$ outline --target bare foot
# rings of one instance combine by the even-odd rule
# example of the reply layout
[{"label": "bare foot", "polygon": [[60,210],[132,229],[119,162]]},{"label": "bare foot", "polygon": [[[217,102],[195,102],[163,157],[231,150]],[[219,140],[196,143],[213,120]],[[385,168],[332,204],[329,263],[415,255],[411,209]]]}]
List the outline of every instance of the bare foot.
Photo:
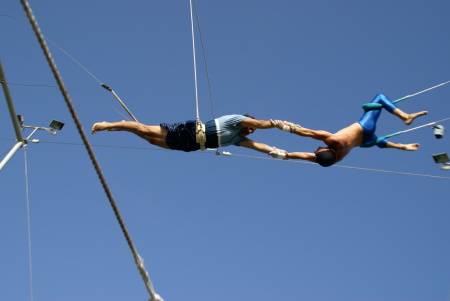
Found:
[{"label": "bare foot", "polygon": [[92,127],[91,134],[95,134],[96,132],[105,130],[107,122],[102,122],[98,123],[95,123]]},{"label": "bare foot", "polygon": [[417,117],[422,116],[428,114],[428,111],[423,111],[419,112],[410,114],[409,113],[406,119],[404,119],[404,121],[406,125],[410,125]]}]

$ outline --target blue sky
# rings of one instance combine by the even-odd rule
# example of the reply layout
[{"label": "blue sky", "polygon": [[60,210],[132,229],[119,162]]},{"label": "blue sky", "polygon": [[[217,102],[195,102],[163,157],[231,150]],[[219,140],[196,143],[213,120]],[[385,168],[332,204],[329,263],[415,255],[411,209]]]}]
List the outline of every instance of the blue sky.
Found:
[{"label": "blue sky", "polygon": [[[422,144],[417,152],[380,149],[355,149],[337,167],[325,168],[296,161],[269,160],[266,155],[235,147],[223,148],[236,156],[217,156],[212,152],[186,153],[159,149],[128,133],[106,132],[90,135],[91,124],[101,121],[117,121],[129,117],[96,79],[111,86],[141,123],[152,124],[196,119],[189,1],[29,1],[43,34],[88,69],[93,77],[51,42],[49,47],[139,254],[143,257],[157,293],[166,300],[300,300],[391,301],[447,300],[450,296],[450,205],[448,195],[450,174],[433,162],[432,154],[450,151],[449,137],[438,140],[427,127],[392,138],[394,142]],[[333,132],[358,120],[362,113],[361,106],[380,92],[394,100],[450,80],[449,1],[237,1],[225,1],[197,1],[216,116],[247,112],[261,119],[284,119],[307,127]],[[26,156],[30,213],[33,300],[148,300],[148,295],[120,229],[67,108],[19,1],[8,1],[0,8],[0,56],[17,112],[25,117],[25,125],[46,127],[53,118],[66,124],[56,137],[41,130],[32,137],[41,141],[17,152],[0,174],[1,199],[0,204],[0,300],[31,300],[24,152]],[[413,127],[450,117],[450,84],[398,103],[407,112],[428,110],[430,114],[415,121]],[[320,143],[272,129],[256,131],[250,138],[291,151],[313,151]],[[211,119],[210,101],[198,36],[196,35],[200,116],[203,121]],[[0,153],[4,156],[16,142],[4,99],[0,103]],[[383,112],[376,131],[381,136],[409,128],[393,116]]]}]

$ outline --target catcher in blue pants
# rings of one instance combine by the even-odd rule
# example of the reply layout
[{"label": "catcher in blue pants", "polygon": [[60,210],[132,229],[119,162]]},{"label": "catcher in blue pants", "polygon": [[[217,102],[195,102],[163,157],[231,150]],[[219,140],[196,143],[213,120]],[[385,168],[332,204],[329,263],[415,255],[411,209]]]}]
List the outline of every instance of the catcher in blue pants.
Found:
[{"label": "catcher in blue pants", "polygon": [[410,125],[415,118],[428,114],[427,110],[410,114],[404,112],[398,108],[383,94],[378,94],[367,107],[369,107],[359,121],[344,128],[335,133],[331,133],[323,130],[313,130],[285,121],[275,121],[276,127],[284,131],[291,132],[303,137],[309,137],[324,142],[327,146],[320,147],[314,152],[289,152],[286,159],[295,159],[306,160],[317,163],[325,167],[330,166],[337,162],[341,161],[354,147],[367,147],[375,145],[381,148],[392,148],[409,151],[414,151],[418,149],[420,145],[418,143],[406,144],[389,142],[385,139],[379,139],[375,134],[376,124],[383,108],[403,121],[406,125]]}]

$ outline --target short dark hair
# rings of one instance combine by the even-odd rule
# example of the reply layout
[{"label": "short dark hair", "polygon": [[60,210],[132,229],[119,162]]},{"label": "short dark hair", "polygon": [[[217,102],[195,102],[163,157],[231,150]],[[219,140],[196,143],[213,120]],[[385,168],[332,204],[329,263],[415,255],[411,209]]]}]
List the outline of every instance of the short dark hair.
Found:
[{"label": "short dark hair", "polygon": [[247,114],[242,115],[250,118],[253,119],[255,119],[255,117],[251,115]]},{"label": "short dark hair", "polygon": [[330,150],[325,150],[327,151],[322,151],[317,153],[315,159],[317,163],[324,167],[328,167],[332,165],[336,162],[336,157],[335,153]]}]

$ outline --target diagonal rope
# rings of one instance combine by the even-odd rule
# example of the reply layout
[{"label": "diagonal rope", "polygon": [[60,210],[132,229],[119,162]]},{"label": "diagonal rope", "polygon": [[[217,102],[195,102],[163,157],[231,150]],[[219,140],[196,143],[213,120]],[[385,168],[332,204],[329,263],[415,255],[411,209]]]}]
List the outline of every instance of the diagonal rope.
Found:
[{"label": "diagonal rope", "polygon": [[409,129],[397,132],[387,135],[377,138],[380,139],[384,139],[388,138],[401,134],[415,130],[428,126],[434,125],[434,124],[445,121],[450,119],[450,117],[448,117],[443,119],[429,123],[419,126]]},{"label": "diagonal rope", "polygon": [[[447,177],[430,175],[414,173],[403,172],[386,170],[376,169],[357,167],[338,165],[334,164],[336,165],[330,166],[332,167],[363,170],[378,172],[390,173],[406,175],[417,176],[435,178],[446,179],[450,180],[450,177]],[[279,159],[255,156],[245,155],[239,155],[233,154],[233,156],[245,157],[258,159],[275,160],[282,161],[287,163],[308,164],[313,165],[317,165],[317,163],[303,161],[281,160]]]},{"label": "diagonal rope", "polygon": [[[113,110],[120,115],[125,119],[129,120],[129,118],[109,103],[101,98],[97,97],[94,95],[89,93],[82,90],[70,88],[71,87],[67,87],[65,88],[69,91],[73,91],[78,93],[83,94],[93,99],[99,100],[108,106]],[[55,85],[35,84],[15,83],[3,81],[9,85],[21,86],[28,87],[36,87],[53,88],[57,88],[59,87]]]},{"label": "diagonal rope", "polygon": [[197,10],[196,2],[197,1],[193,0],[193,3],[196,16],[196,21],[199,34],[200,43],[202,48],[203,59],[205,67],[205,71],[207,79],[209,94],[210,98],[210,102],[212,114],[212,119],[215,119],[214,109],[212,93],[211,84],[208,66],[206,58],[206,54],[203,41],[202,32],[200,26],[199,18]]},{"label": "diagonal rope", "polygon": [[[44,40],[45,40],[52,44],[56,47],[74,62],[87,73],[95,80],[104,88],[109,91],[118,102],[134,121],[138,121],[136,118],[127,107],[124,103],[115,92],[114,90],[107,85],[103,83],[89,70],[77,60],[67,51],[57,44],[48,38],[44,36],[42,36]],[[12,18],[24,23],[26,22],[18,18],[12,16],[1,14],[0,15],[0,16]],[[124,114],[119,113],[122,115]]]},{"label": "diagonal rope", "polygon": [[426,89],[419,92],[415,93],[414,94],[405,96],[399,99],[393,101],[393,103],[396,103],[410,98],[420,94],[428,91],[439,87],[444,85],[450,83],[450,81],[447,81],[442,83]]},{"label": "diagonal rope", "polygon": [[49,64],[49,66],[56,80],[73,119],[94,167],[118,221],[129,246],[140,274],[145,283],[147,289],[150,295],[150,300],[163,300],[160,296],[156,294],[147,272],[145,269],[143,260],[139,255],[126,228],[108,185],[88,140],[68,93],[54,61],[44,39],[36,20],[28,3],[27,0],[20,0],[33,29],[37,37],[39,43]]},{"label": "diagonal rope", "polygon": [[[51,40],[47,37],[43,36],[43,38],[56,47],[62,52],[66,55],[80,67],[86,72],[95,80],[99,83],[101,84],[101,81],[90,71],[77,60],[68,52],[60,46]],[[0,16],[9,18],[14,19],[25,24],[27,24],[27,22],[26,21],[16,17],[0,13]]]}]

